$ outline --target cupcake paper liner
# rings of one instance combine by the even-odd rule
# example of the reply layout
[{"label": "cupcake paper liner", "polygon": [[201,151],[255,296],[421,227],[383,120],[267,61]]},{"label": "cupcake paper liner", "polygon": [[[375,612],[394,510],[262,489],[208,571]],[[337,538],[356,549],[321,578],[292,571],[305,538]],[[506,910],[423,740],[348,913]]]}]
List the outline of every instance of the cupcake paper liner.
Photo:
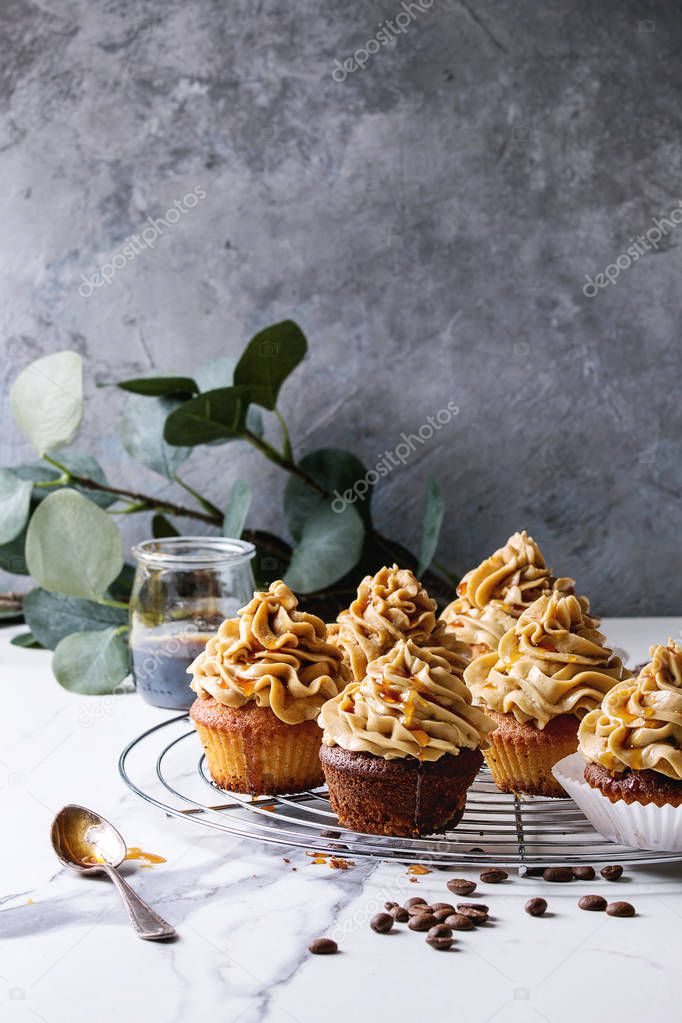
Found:
[{"label": "cupcake paper liner", "polygon": [[622,801],[612,802],[598,790],[589,785],[584,779],[586,760],[580,753],[575,753],[554,765],[553,774],[599,834],[610,841],[626,846],[651,851],[682,852],[682,807],[647,805],[636,803],[627,804]]}]

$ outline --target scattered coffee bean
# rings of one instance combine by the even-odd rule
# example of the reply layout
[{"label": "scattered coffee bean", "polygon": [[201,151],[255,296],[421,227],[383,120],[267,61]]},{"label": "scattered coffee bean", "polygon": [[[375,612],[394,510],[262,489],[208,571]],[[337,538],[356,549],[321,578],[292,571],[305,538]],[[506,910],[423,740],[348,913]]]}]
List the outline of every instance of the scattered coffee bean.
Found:
[{"label": "scattered coffee bean", "polygon": [[457,879],[452,879],[447,882],[447,888],[456,895],[463,896],[471,895],[475,891],[477,886],[475,882],[464,879],[455,878]]},{"label": "scattered coffee bean", "polygon": [[411,906],[423,905],[427,905],[426,900],[420,897],[414,897],[407,900],[404,904],[405,908],[409,910]]},{"label": "scattered coffee bean", "polygon": [[449,908],[451,909],[442,908],[444,909],[434,909],[433,914],[439,922],[444,922],[447,917],[451,915],[455,912],[454,907]]},{"label": "scattered coffee bean", "polygon": [[578,906],[583,910],[600,912],[605,910],[607,907],[606,899],[598,895],[585,895],[579,899]]},{"label": "scattered coffee bean", "polygon": [[617,917],[631,917],[635,916],[635,909],[630,903],[623,901],[617,901],[609,904],[606,907],[606,914]]},{"label": "scattered coffee bean", "polygon": [[447,926],[440,924],[431,928],[428,932],[426,939],[427,943],[436,950],[447,950],[452,947],[454,940],[452,934],[452,930]]},{"label": "scattered coffee bean", "polygon": [[528,900],[525,904],[525,911],[530,915],[536,917],[542,916],[547,911],[547,901],[541,897],[535,897]]},{"label": "scattered coffee bean", "polygon": [[408,915],[411,917],[419,915],[423,913],[430,913],[432,907],[425,903],[411,906],[407,908]]},{"label": "scattered coffee bean", "polygon": [[489,913],[489,907],[482,903],[458,903],[456,908],[458,913],[466,909],[470,909],[476,912],[482,913],[486,915]]},{"label": "scattered coffee bean", "polygon": [[501,883],[508,879],[509,875],[505,870],[497,868],[493,868],[482,871],[480,874],[480,880],[482,883],[495,884]]},{"label": "scattered coffee bean", "polygon": [[377,933],[387,933],[392,929],[394,922],[393,916],[388,913],[383,912],[379,912],[372,917],[370,923],[371,929]]},{"label": "scattered coffee bean", "polygon": [[477,907],[473,907],[465,905],[457,905],[457,914],[465,916],[471,920],[476,925],[481,925],[487,922],[488,918],[488,912]]},{"label": "scattered coffee bean", "polygon": [[438,910],[448,909],[451,913],[454,912],[454,908],[453,904],[442,902],[431,903],[431,911],[434,912]]},{"label": "scattered coffee bean", "polygon": [[573,881],[573,872],[571,867],[566,866],[564,867],[551,867],[546,869],[543,873],[543,879],[548,882],[554,882],[561,883]]},{"label": "scattered coffee bean", "polygon": [[327,938],[318,938],[311,942],[308,948],[309,952],[318,955],[324,955],[333,954],[338,951],[338,945],[334,940]]},{"label": "scattered coffee bean", "polygon": [[389,912],[399,906],[399,903],[392,901],[388,901],[384,903],[384,907],[387,912]]},{"label": "scattered coffee bean", "polygon": [[416,931],[427,931],[440,923],[432,913],[423,913],[412,917],[411,917],[408,923],[409,928]]},{"label": "scattered coffee bean", "polygon": [[571,868],[574,880],[593,880],[595,877],[595,869],[591,866],[575,866]]},{"label": "scattered coffee bean", "polygon": [[408,911],[404,907],[396,906],[390,912],[396,922],[401,923],[405,923],[410,919]]},{"label": "scattered coffee bean", "polygon": [[608,881],[618,881],[621,877],[623,873],[623,868],[621,865],[615,864],[603,867],[600,871],[601,876]]},{"label": "scattered coffee bean", "polygon": [[520,877],[526,877],[533,878],[542,877],[546,868],[545,866],[522,866],[518,868]]},{"label": "scattered coffee bean", "polygon": [[454,930],[470,930],[474,929],[475,925],[472,919],[469,917],[460,913],[454,913],[446,918],[442,922],[447,926]]}]

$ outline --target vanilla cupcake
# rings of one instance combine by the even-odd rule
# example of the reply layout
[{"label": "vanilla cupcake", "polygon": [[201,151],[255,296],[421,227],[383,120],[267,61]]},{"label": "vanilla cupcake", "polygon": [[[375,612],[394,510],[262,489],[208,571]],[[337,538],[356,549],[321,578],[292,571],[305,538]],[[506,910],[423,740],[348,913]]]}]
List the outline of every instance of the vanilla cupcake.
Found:
[{"label": "vanilla cupcake", "polygon": [[347,609],[340,613],[335,624],[329,626],[329,640],[338,647],[355,680],[362,680],[365,676],[368,663],[386,653],[400,640],[409,638],[421,644],[431,635],[436,625],[436,602],[431,599],[411,570],[398,568],[395,564],[390,568],[384,567],[373,576],[366,576],[358,586],[357,596]]},{"label": "vanilla cupcake", "polygon": [[579,719],[600,705],[603,695],[630,674],[604,642],[604,638],[576,596],[556,593],[539,597],[500,639],[498,652],[481,655],[469,665],[464,676],[476,703],[484,708],[497,725],[490,737],[491,745],[485,756],[495,782],[502,791],[549,796],[564,796],[564,791],[552,774],[553,765],[576,750]]},{"label": "vanilla cupcake", "polygon": [[198,695],[189,712],[204,747],[209,771],[216,784],[225,789],[257,795],[303,791],[323,783],[319,759],[321,732],[315,721],[324,702],[337,695],[350,677],[337,648],[327,641],[326,625],[318,617],[298,610],[298,600],[284,583],[276,580],[267,591],[255,593],[252,601],[238,612],[238,618],[225,620],[187,671],[192,675],[191,689]]},{"label": "vanilla cupcake", "polygon": [[[552,575],[536,542],[524,530],[512,535],[505,545],[464,576],[457,588],[458,597],[444,610],[441,619],[459,640],[470,646],[473,657],[496,650],[500,639],[531,604],[541,596],[554,592],[565,595],[573,593],[574,580],[570,578],[556,578]],[[589,612],[589,602],[582,596],[580,601],[585,612]]]},{"label": "vanilla cupcake", "polygon": [[598,790],[612,802],[681,806],[682,802],[682,649],[671,638],[666,646],[660,645],[650,647],[651,661],[645,665],[638,676],[624,681],[607,692],[600,707],[589,713],[581,722],[578,735],[580,751],[588,762],[584,776],[589,785]]},{"label": "vanilla cupcake", "polygon": [[494,723],[472,704],[471,696],[451,657],[436,647],[421,647],[411,639],[399,641],[390,652],[370,662],[363,681],[350,683],[342,693],[322,706],[319,722],[324,731],[320,755],[332,806],[342,824],[358,832],[404,836],[432,834],[457,825],[464,811],[467,791],[482,764],[481,747],[487,746],[487,735]]}]

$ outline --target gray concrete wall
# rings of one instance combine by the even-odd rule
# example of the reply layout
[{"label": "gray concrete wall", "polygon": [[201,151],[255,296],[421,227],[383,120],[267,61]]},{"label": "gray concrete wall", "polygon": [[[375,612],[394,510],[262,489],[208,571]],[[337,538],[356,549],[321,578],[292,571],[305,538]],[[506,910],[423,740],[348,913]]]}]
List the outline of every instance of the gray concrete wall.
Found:
[{"label": "gray concrete wall", "polygon": [[[462,571],[524,525],[539,539],[557,572],[576,575],[598,610],[614,614],[679,614],[680,426],[680,226],[648,235],[653,247],[592,298],[584,295],[585,275],[602,272],[682,200],[680,135],[682,15],[677,4],[436,0],[406,25],[399,0],[263,2],[76,0],[46,4],[8,0],[2,11],[0,166],[2,182],[0,333],[10,356],[1,367],[3,396],[22,364],[41,354],[73,346],[87,359],[89,403],[80,445],[99,457],[114,481],[156,491],[165,483],[128,461],[115,434],[123,397],[94,383],[169,368],[190,372],[198,359],[237,352],[256,329],[287,316],[299,321],[310,339],[310,356],[283,390],[282,402],[298,453],[320,446],[348,446],[369,463],[453,399],[460,414],[375,490],[375,512],[380,528],[415,546],[426,478],[437,475],[449,502],[438,556]],[[185,475],[220,505],[237,476],[249,476],[258,487],[251,525],[280,530],[283,477],[250,449],[235,445],[195,452]],[[128,236],[198,185],[207,197],[88,299],[79,295],[80,280],[108,261]],[[0,440],[2,465],[30,455],[9,421]],[[360,48],[372,52],[364,69],[343,62]],[[376,38],[386,18],[397,28],[397,42]],[[128,524],[130,539],[147,532],[141,518]]]}]

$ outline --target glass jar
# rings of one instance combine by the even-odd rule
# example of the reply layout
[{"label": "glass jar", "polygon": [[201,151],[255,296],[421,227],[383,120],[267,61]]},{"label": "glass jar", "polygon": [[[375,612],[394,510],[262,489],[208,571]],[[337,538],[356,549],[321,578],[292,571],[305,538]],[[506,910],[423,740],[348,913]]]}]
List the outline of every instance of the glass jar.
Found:
[{"label": "glass jar", "polygon": [[186,670],[225,618],[234,617],[238,609],[251,599],[255,586],[250,562],[256,552],[253,545],[243,541],[219,537],[174,537],[143,542],[133,547],[133,554],[138,562],[130,604],[130,641],[133,677],[138,691],[146,702],[158,707],[173,709],[187,709],[195,699]]}]

